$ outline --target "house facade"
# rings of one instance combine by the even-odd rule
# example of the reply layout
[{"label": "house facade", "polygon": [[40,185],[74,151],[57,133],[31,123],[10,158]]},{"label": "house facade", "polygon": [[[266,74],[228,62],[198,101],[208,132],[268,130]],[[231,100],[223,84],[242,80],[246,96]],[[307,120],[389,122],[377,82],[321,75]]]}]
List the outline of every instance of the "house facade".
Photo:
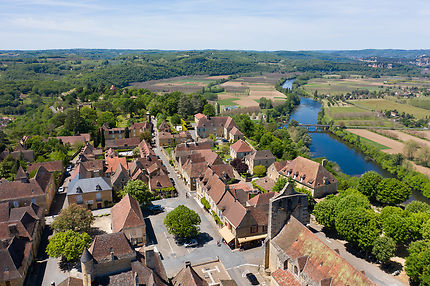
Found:
[{"label": "house facade", "polygon": [[109,179],[102,177],[89,178],[85,179],[80,179],[77,177],[69,183],[69,186],[67,192],[67,204],[77,204],[91,210],[106,207],[111,205],[113,200],[112,195],[112,188],[110,184]]}]

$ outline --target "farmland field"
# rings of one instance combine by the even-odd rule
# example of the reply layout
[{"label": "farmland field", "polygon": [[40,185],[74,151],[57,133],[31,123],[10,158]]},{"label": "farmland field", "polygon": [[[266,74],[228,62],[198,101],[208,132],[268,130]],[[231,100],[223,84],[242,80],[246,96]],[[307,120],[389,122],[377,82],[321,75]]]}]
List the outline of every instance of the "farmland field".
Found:
[{"label": "farmland field", "polygon": [[131,84],[132,87],[141,88],[145,88],[150,90],[154,92],[166,92],[180,91],[186,93],[191,93],[200,91],[203,87],[207,86],[210,82],[214,82],[218,79],[223,78],[228,76],[184,76],[182,77],[178,77],[166,79],[158,80],[154,80],[143,82],[139,82]]},{"label": "farmland field", "polygon": [[375,111],[393,110],[394,109],[401,113],[403,112],[411,114],[415,116],[416,118],[421,119],[430,116],[430,111],[425,109],[413,106],[406,104],[399,103],[392,100],[386,99],[368,99],[364,100],[351,100],[350,102],[359,107],[361,107]]}]

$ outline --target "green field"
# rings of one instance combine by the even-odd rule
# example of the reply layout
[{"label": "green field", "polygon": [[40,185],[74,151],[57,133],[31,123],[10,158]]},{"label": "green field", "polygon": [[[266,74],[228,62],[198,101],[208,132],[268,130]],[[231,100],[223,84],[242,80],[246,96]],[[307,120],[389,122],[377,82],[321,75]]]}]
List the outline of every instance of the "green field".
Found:
[{"label": "green field", "polygon": [[319,94],[335,95],[344,94],[359,89],[367,89],[371,91],[376,91],[383,90],[388,86],[384,86],[384,81],[380,80],[376,81],[377,80],[355,79],[325,79],[317,78],[315,79],[311,79],[307,84],[303,86],[304,90],[310,94],[314,94],[317,89]]},{"label": "green field", "polygon": [[395,109],[401,113],[403,112],[414,115],[416,118],[421,119],[430,116],[429,110],[424,109],[413,106],[406,104],[399,103],[392,100],[386,99],[368,99],[364,100],[355,100],[349,101],[359,107],[364,107],[362,108],[377,111],[391,110]]},{"label": "green field", "polygon": [[359,136],[360,137],[360,141],[366,144],[376,148],[380,150],[389,149],[390,149],[390,148],[386,146],[370,140],[366,138]]},{"label": "green field", "polygon": [[359,107],[353,106],[329,106],[325,105],[325,120],[328,121],[333,120],[336,125],[342,123],[348,126],[380,126],[391,127],[393,126],[393,122],[385,118],[379,117],[377,113]]},{"label": "green field", "polygon": [[241,99],[239,98],[229,98],[220,100],[216,101],[222,106],[227,106],[236,105],[238,104],[234,101]]},{"label": "green field", "polygon": [[430,110],[430,97],[425,97],[423,98],[415,98],[408,100],[408,104],[412,105],[412,106],[428,110]]}]

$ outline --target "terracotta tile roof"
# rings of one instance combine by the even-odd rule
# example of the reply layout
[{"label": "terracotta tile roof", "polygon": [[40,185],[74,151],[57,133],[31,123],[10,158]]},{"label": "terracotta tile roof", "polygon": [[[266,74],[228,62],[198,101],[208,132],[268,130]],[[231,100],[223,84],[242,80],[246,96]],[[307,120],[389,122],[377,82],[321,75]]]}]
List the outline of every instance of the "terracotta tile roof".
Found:
[{"label": "terracotta tile roof", "polygon": [[100,171],[98,172],[103,172],[104,170],[104,160],[94,160],[90,161],[83,162],[79,163],[82,164],[85,168],[87,170],[91,172]]},{"label": "terracotta tile roof", "polygon": [[[0,282],[3,282],[17,279],[24,278],[24,269],[28,259],[29,259],[31,248],[31,242],[27,239],[13,237],[9,242],[5,241],[0,241],[0,269],[3,269],[0,272]],[[6,269],[9,271],[4,271]]]},{"label": "terracotta tile roof", "polygon": [[30,173],[35,170],[36,170],[41,166],[43,166],[48,172],[52,173],[58,171],[60,171],[60,173],[63,169],[63,162],[59,160],[57,161],[53,161],[37,163],[29,164],[27,168],[27,172]]},{"label": "terracotta tile roof", "polygon": [[130,177],[128,171],[124,169],[122,165],[120,164],[118,164],[118,166],[114,173],[111,177],[111,183],[116,186],[117,182],[122,182],[124,183],[130,179]]},{"label": "terracotta tile roof", "polygon": [[21,165],[18,169],[17,173],[14,179],[15,181],[28,180],[29,180],[29,175],[22,167]]},{"label": "terracotta tile roof", "polygon": [[57,285],[60,286],[82,286],[83,284],[83,283],[82,279],[73,277],[68,277],[68,278],[59,284]]},{"label": "terracotta tile roof", "polygon": [[268,208],[264,210],[262,208],[254,207],[248,207],[247,209],[252,217],[253,217],[258,226],[267,226],[268,224]]},{"label": "terracotta tile roof", "polygon": [[291,161],[278,161],[280,162],[275,162],[273,163],[276,170],[277,171],[279,172],[280,171]]},{"label": "terracotta tile roof", "polygon": [[246,157],[249,160],[262,160],[266,159],[271,160],[276,160],[276,158],[272,153],[270,150],[256,150],[258,151],[254,151]]},{"label": "terracotta tile roof", "polygon": [[235,126],[231,129],[230,134],[232,134],[234,136],[243,136],[243,133]]},{"label": "terracotta tile roof", "polygon": [[159,131],[158,133],[158,137],[161,139],[173,139],[173,134],[169,133],[171,132]]},{"label": "terracotta tile roof", "polygon": [[251,152],[252,150],[252,149],[246,142],[241,139],[240,139],[234,143],[230,146],[230,149],[233,149],[236,153],[243,152]]},{"label": "terracotta tile roof", "polygon": [[299,181],[302,179],[304,181],[300,183],[307,185],[312,188],[319,187],[325,185],[325,181],[332,183],[338,183],[335,177],[320,164],[318,163],[300,156],[290,162],[280,171],[283,175],[292,177],[296,176],[295,180]]},{"label": "terracotta tile roof", "polygon": [[234,178],[234,172],[232,166],[228,164],[217,164],[210,166],[210,169],[214,171],[220,178],[222,180],[226,181],[229,179]]},{"label": "terracotta tile roof", "polygon": [[41,187],[44,192],[48,191],[46,190],[50,181],[52,177],[52,174],[47,171],[42,165],[37,171],[36,174],[34,178],[36,181]]},{"label": "terracotta tile roof", "polygon": [[209,284],[202,278],[201,278],[193,268],[189,262],[186,262],[186,266],[180,270],[178,274],[172,279],[172,285],[175,286],[208,286]]},{"label": "terracotta tile roof", "polygon": [[197,113],[196,115],[195,113],[195,119],[199,120],[203,118],[207,118],[205,117],[207,116],[201,113]]},{"label": "terracotta tile roof", "polygon": [[184,173],[185,171],[189,177],[190,178],[197,178],[201,176],[205,171],[207,169],[208,165],[206,162],[198,162],[196,163],[190,160],[187,160],[187,161],[183,166]]},{"label": "terracotta tile roof", "polygon": [[291,271],[279,269],[272,273],[272,279],[274,279],[277,283],[280,286],[299,286],[301,285],[292,273],[289,272]]},{"label": "terracotta tile roof", "polygon": [[2,202],[4,203],[0,203],[0,222],[3,222],[8,220],[9,218],[9,208],[10,210],[9,203],[7,202]]},{"label": "terracotta tile roof", "polygon": [[258,179],[254,181],[255,184],[259,186],[265,190],[269,192],[271,191],[275,184],[275,181],[269,177],[267,176]]},{"label": "terracotta tile roof", "polygon": [[276,192],[267,192],[269,193],[265,193],[259,194],[248,201],[248,204],[251,206],[260,206],[269,205],[269,200],[277,194]]},{"label": "terracotta tile roof", "polygon": [[151,146],[144,140],[143,139],[139,145],[138,145],[140,153],[140,155],[142,158],[146,156],[151,154],[155,155],[154,151],[153,151]]},{"label": "terracotta tile roof", "polygon": [[178,144],[175,148],[175,149],[174,153],[176,158],[177,158],[188,155],[188,154],[192,154],[192,151],[199,150],[211,149],[213,145],[213,141],[211,140],[207,140],[209,141],[201,142],[186,143]]},{"label": "terracotta tile roof", "polygon": [[124,169],[128,170],[128,166],[127,161],[125,157],[115,157],[111,158],[109,157],[105,159],[106,171],[107,173],[113,172],[117,169],[119,164],[121,164]]},{"label": "terracotta tile roof", "polygon": [[229,185],[229,188],[232,189],[239,189],[243,190],[247,192],[252,191],[254,188],[247,183],[242,181],[241,181],[238,183]]},{"label": "terracotta tile roof", "polygon": [[135,199],[128,194],[123,198],[122,198],[120,202],[113,206],[111,210],[112,218],[112,230],[115,232],[119,232],[123,230],[128,228],[139,227],[145,227],[145,224],[140,206],[136,199]]},{"label": "terracotta tile roof", "polygon": [[332,285],[374,285],[364,274],[358,271],[346,261],[337,253],[325,244],[308,229],[295,218],[291,216],[287,224],[282,229],[277,236],[273,238],[271,243],[275,244],[293,260],[298,260],[299,265],[307,276],[313,281],[319,282],[325,279],[332,278]]},{"label": "terracotta tile roof", "polygon": [[152,190],[158,189],[165,188],[173,187],[173,185],[169,178],[167,174],[162,174],[164,175],[155,176],[150,178],[150,185]]},{"label": "terracotta tile roof", "polygon": [[83,134],[75,136],[58,136],[54,138],[61,140],[63,144],[68,144],[72,145],[76,143],[76,142],[80,142],[85,143],[90,141],[90,135],[88,132],[87,134]]},{"label": "terracotta tile roof", "polygon": [[[138,274],[139,283],[145,285],[151,285],[153,280],[154,285],[161,286],[166,285],[170,285],[166,272],[161,259],[160,254],[152,249],[147,250],[142,247],[139,251],[138,255],[140,263],[139,264],[132,263],[132,270]],[[143,270],[143,266],[147,270],[151,270],[149,274],[146,270],[146,275],[139,270]]]},{"label": "terracotta tile roof", "polygon": [[234,201],[229,207],[228,206],[224,212],[223,211],[223,216],[225,216],[236,229],[240,226],[248,212],[247,208],[246,208],[238,201]]},{"label": "terracotta tile roof", "polygon": [[125,138],[109,140],[106,140],[105,144],[105,148],[133,148],[138,146],[140,142],[140,139],[136,137],[131,137],[133,138]]},{"label": "terracotta tile roof", "polygon": [[159,128],[158,126],[159,131],[169,132],[169,133],[171,132],[171,128],[169,124],[165,121],[163,121],[159,126]]},{"label": "terracotta tile roof", "polygon": [[144,132],[144,131],[149,130],[151,129],[151,125],[153,125],[149,122],[145,121],[145,122],[134,123],[131,125],[129,129],[131,130],[134,129],[139,129]]},{"label": "terracotta tile roof", "polygon": [[0,202],[5,201],[22,198],[34,198],[39,196],[43,196],[45,195],[44,191],[38,183],[34,179],[30,179],[28,183],[24,183],[16,181],[12,182],[4,180],[0,180]]},{"label": "terracotta tile roof", "polygon": [[91,172],[90,172],[86,169],[82,163],[79,163],[75,169],[72,173],[69,179],[70,181],[77,177],[80,179],[89,178],[91,178]]},{"label": "terracotta tile roof", "polygon": [[118,233],[113,233],[100,235],[96,235],[89,249],[88,249],[90,253],[93,257],[98,263],[102,263],[111,259],[111,249],[115,257],[119,260],[125,257],[129,257],[135,255],[135,251],[134,250],[129,243],[124,233],[120,232]]}]

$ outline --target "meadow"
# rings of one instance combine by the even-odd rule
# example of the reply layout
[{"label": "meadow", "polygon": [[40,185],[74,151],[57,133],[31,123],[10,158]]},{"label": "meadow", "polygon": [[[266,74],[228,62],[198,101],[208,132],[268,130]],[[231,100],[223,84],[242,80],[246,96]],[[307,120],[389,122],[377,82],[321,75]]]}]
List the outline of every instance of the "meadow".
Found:
[{"label": "meadow", "polygon": [[401,113],[405,112],[406,113],[411,114],[418,119],[422,119],[430,116],[430,112],[428,110],[410,105],[397,102],[388,98],[383,99],[372,99],[358,100],[354,100],[348,101],[355,105],[355,106],[374,111],[394,110],[394,109]]}]

